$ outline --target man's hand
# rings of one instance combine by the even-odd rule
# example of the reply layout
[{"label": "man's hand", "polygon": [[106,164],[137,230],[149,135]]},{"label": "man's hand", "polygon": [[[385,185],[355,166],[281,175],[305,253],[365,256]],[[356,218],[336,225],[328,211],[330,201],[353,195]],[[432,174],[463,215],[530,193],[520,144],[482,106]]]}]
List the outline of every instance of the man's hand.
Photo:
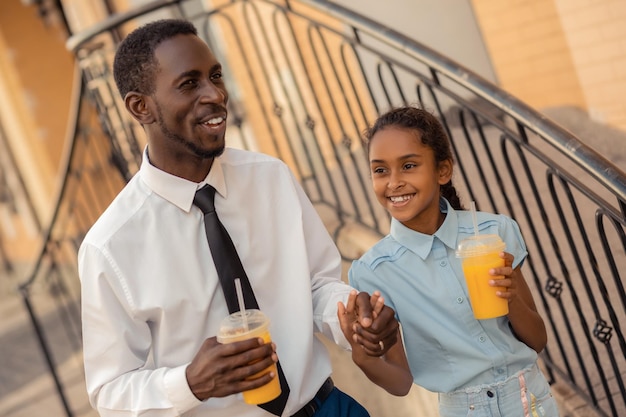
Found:
[{"label": "man's hand", "polygon": [[204,341],[200,349],[186,370],[187,381],[191,390],[198,399],[203,401],[212,397],[223,397],[263,386],[268,383],[275,376],[273,372],[264,374],[254,379],[248,379],[278,361],[274,344],[264,344],[263,339],[257,338],[226,344],[218,343],[215,336]]},{"label": "man's hand", "polygon": [[385,305],[379,293],[375,292],[371,296],[366,292],[359,292],[356,297],[356,312],[358,320],[354,325],[354,331],[356,340],[363,348],[368,355],[375,356],[383,356],[397,341],[399,324],[395,317],[395,313],[393,309]]}]

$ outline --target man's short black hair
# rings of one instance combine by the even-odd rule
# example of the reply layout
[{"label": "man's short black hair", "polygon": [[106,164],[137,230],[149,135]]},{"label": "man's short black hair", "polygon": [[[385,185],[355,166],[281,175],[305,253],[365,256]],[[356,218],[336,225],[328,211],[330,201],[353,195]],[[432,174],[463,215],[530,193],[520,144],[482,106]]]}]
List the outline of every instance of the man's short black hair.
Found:
[{"label": "man's short black hair", "polygon": [[155,86],[154,82],[158,64],[155,58],[155,50],[160,43],[177,35],[184,34],[197,35],[197,29],[190,21],[178,19],[161,19],[144,25],[131,32],[119,45],[115,55],[113,66],[113,74],[120,95],[124,98],[128,92],[133,91],[148,95],[153,93]]}]

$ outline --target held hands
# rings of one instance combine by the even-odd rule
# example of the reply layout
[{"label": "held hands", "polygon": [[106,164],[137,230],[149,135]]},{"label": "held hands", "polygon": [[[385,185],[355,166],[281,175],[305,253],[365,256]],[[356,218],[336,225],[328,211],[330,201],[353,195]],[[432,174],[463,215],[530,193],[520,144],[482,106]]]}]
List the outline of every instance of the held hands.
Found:
[{"label": "held hands", "polygon": [[394,332],[395,336],[388,345],[386,337],[381,345],[370,344],[372,339],[365,339],[358,331],[361,325],[359,321],[358,300],[357,291],[352,291],[346,304],[338,302],[338,316],[342,330],[352,346],[352,358],[355,364],[363,371],[370,381],[383,388],[392,395],[403,396],[407,394],[412,386],[413,380],[399,333],[399,326],[392,309],[384,306],[384,300],[379,292],[374,292],[370,298],[365,292],[358,295],[364,300],[369,297],[369,306],[365,310],[371,310],[371,315],[373,319],[372,327],[377,324],[378,320],[385,315],[390,314],[391,319],[386,322],[384,328]]},{"label": "held hands", "polygon": [[203,401],[211,397],[223,397],[263,386],[271,381],[274,376],[273,372],[265,374],[257,378],[250,380],[246,379],[265,369],[278,361],[274,344],[265,344],[261,338],[255,338],[238,342],[223,344],[217,342],[216,337],[205,339],[200,349],[186,370],[186,376],[190,389],[199,400]]},{"label": "held hands", "polygon": [[343,333],[353,348],[353,354],[355,347],[361,349],[369,356],[383,356],[397,341],[399,325],[395,317],[395,312],[389,307],[384,305],[384,300],[379,292],[374,292],[371,297],[366,291],[358,293],[354,290],[350,293],[346,306],[342,302],[338,302],[338,315]]}]

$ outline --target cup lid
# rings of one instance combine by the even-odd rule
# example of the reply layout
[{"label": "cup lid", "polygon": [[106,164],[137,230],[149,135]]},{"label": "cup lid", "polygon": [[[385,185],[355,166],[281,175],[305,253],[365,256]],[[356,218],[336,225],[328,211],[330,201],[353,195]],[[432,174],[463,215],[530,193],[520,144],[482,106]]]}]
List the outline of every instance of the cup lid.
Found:
[{"label": "cup lid", "polygon": [[506,245],[498,235],[494,234],[483,234],[479,235],[471,236],[460,241],[457,248],[456,253],[456,257],[468,257],[475,256],[495,251],[499,252],[505,249]]},{"label": "cup lid", "polygon": [[[220,333],[228,333],[237,330],[243,329],[243,318],[242,313],[241,311],[235,312],[224,318],[220,324]],[[268,322],[267,316],[261,311],[257,309],[248,309],[244,312],[249,329],[254,329]]]}]

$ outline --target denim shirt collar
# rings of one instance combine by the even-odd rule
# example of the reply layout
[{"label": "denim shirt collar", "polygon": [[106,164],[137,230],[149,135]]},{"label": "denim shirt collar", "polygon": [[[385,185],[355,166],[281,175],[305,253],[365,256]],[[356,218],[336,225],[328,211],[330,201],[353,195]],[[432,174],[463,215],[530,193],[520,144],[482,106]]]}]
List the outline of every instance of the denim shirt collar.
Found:
[{"label": "denim shirt collar", "polygon": [[456,212],[445,198],[441,197],[439,203],[440,211],[446,215],[443,223],[433,235],[421,233],[407,227],[397,220],[392,218],[390,230],[390,235],[398,242],[409,250],[413,252],[423,259],[426,259],[431,252],[435,238],[451,249],[455,251],[458,234],[458,221]]}]

